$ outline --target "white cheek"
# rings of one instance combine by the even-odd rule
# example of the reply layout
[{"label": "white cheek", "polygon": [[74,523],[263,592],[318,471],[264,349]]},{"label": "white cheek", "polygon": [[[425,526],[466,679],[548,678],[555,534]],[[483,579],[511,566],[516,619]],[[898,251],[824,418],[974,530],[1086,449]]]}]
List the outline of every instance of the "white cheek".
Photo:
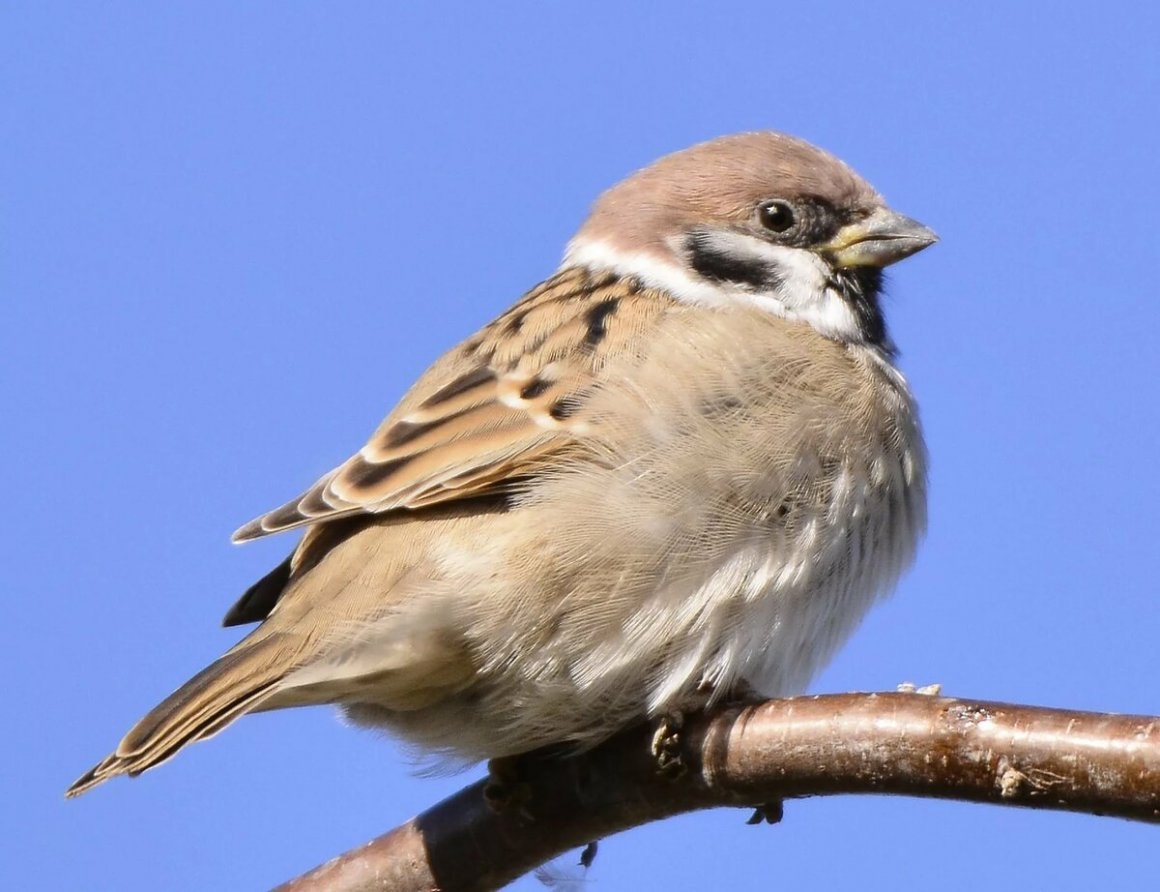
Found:
[{"label": "white cheek", "polygon": [[596,271],[608,271],[620,276],[631,276],[640,280],[645,286],[663,290],[680,301],[703,306],[728,306],[732,301],[727,290],[689,274],[675,257],[652,252],[624,251],[613,247],[604,241],[575,238],[569,244],[560,268],[583,267]]},{"label": "white cheek", "polygon": [[638,278],[647,286],[666,291],[678,300],[698,305],[722,307],[739,304],[755,306],[779,317],[806,322],[826,336],[847,342],[864,340],[853,310],[837,291],[829,285],[830,271],[822,259],[808,250],[773,245],[744,234],[722,231],[713,235],[721,248],[741,258],[750,258],[777,268],[779,282],[778,287],[768,290],[759,290],[708,281],[689,271],[678,250],[671,247],[667,253],[620,250],[603,241],[578,238],[569,243],[562,267],[580,266]]}]

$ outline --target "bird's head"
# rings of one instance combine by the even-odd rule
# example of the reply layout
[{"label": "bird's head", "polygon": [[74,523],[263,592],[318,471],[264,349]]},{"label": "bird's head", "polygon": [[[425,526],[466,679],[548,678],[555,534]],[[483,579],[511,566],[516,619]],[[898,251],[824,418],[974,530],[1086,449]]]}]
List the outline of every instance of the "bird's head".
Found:
[{"label": "bird's head", "polygon": [[878,299],[883,268],[937,241],[934,231],[890,209],[876,191],[841,160],[801,140],[774,132],[754,132],[719,138],[664,157],[603,193],[588,218],[569,244],[564,263],[630,275],[681,300],[718,307],[735,302],[753,304],[790,319],[802,320],[832,339],[889,348]]}]

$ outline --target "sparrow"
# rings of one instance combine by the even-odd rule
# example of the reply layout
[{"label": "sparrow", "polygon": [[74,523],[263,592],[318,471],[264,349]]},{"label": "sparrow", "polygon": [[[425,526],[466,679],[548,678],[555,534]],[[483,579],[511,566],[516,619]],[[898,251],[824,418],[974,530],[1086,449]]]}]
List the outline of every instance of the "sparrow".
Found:
[{"label": "sparrow", "polygon": [[235,541],[304,528],[293,552],[230,607],[223,625],[258,624],[251,633],[141,718],[110,755],[72,784],[70,797],[117,775],[138,775],[250,712],[335,703],[354,724],[385,728],[426,752],[464,762],[515,755],[547,746],[589,746],[634,723],[709,705],[743,691],[771,697],[799,693],[910,563],[925,527],[925,450],[915,403],[896,362],[881,306],[883,268],[937,241],[932,230],[890,209],[874,189],[841,160],[803,141],[773,131],[722,137],[664,157],[604,193],[567,247],[561,267],[492,322],[444,355],[418,380],[362,448],[298,497],[239,528]]}]

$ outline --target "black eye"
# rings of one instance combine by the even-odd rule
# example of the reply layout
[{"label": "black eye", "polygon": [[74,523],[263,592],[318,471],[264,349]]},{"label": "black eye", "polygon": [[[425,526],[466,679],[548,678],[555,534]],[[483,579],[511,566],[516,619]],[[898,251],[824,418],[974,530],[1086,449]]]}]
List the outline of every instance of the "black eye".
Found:
[{"label": "black eye", "polygon": [[783,233],[792,227],[795,222],[795,216],[793,208],[788,202],[781,200],[771,200],[760,205],[758,209],[758,216],[760,224],[765,228],[774,232]]}]

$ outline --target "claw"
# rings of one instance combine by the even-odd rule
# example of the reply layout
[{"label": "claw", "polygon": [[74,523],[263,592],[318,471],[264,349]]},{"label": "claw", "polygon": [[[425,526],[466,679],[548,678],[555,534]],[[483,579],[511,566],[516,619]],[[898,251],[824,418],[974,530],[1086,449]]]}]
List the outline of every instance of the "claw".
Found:
[{"label": "claw", "polygon": [[747,825],[755,825],[763,823],[768,824],[775,824],[780,823],[784,816],[784,805],[782,800],[775,800],[774,801],[762,804],[756,807],[753,813],[746,821]]},{"label": "claw", "polygon": [[525,819],[531,820],[532,816],[526,807],[531,798],[531,789],[520,772],[520,757],[494,759],[488,762],[488,775],[484,783],[482,792],[484,800],[489,809],[497,814],[504,814],[514,810]]},{"label": "claw", "polygon": [[651,751],[660,774],[673,779],[681,776],[686,771],[681,754],[680,732],[684,724],[684,715],[678,711],[671,711],[659,719],[651,741]]}]

